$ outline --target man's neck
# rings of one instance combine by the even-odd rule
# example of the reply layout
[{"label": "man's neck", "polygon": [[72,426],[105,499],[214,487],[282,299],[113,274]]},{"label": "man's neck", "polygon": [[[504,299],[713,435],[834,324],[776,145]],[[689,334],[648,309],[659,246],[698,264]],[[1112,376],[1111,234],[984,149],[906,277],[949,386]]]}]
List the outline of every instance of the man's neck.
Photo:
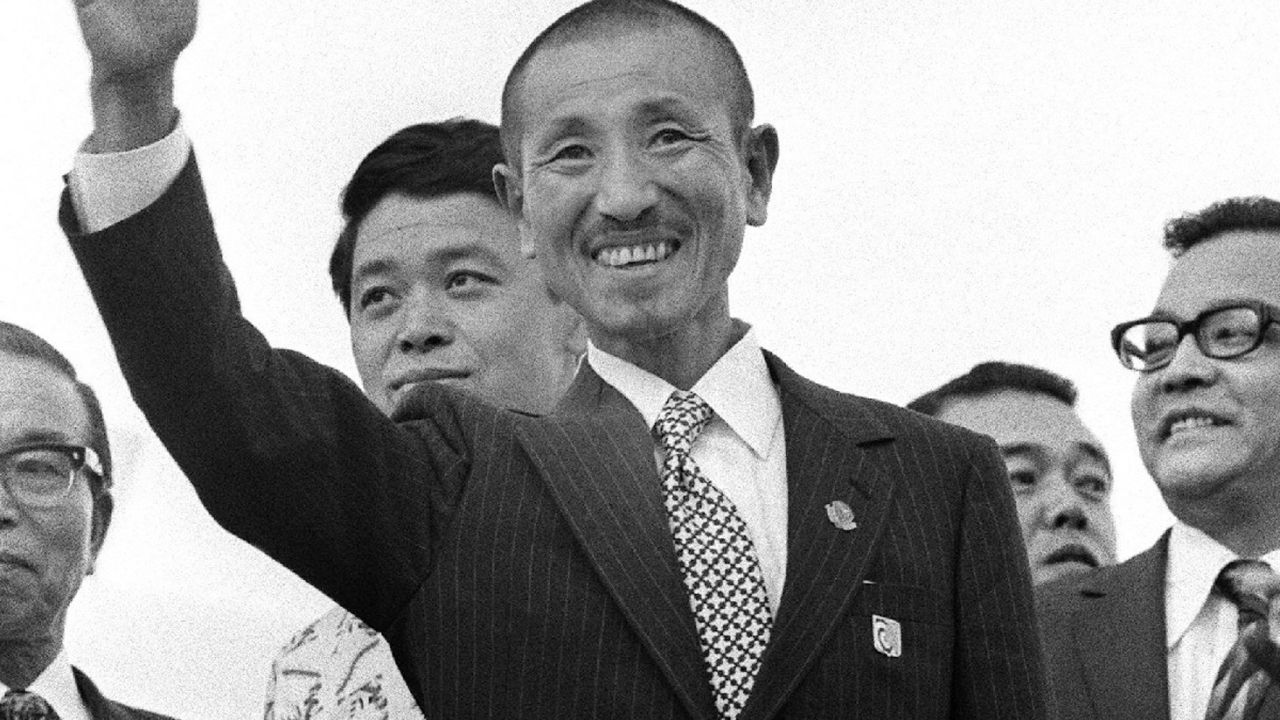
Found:
[{"label": "man's neck", "polygon": [[55,659],[61,649],[61,644],[44,640],[20,640],[0,640],[0,683],[11,689],[27,689]]},{"label": "man's neck", "polygon": [[677,388],[689,390],[748,330],[747,324],[732,320],[727,314],[708,322],[691,322],[668,334],[637,339],[593,334],[592,340],[601,350],[631,363],[667,381]]},{"label": "man's neck", "polygon": [[1215,503],[1214,507],[1170,507],[1181,521],[1199,530],[1242,557],[1259,557],[1280,548],[1280,505],[1253,501],[1232,503],[1227,507],[1218,507],[1224,503]]}]

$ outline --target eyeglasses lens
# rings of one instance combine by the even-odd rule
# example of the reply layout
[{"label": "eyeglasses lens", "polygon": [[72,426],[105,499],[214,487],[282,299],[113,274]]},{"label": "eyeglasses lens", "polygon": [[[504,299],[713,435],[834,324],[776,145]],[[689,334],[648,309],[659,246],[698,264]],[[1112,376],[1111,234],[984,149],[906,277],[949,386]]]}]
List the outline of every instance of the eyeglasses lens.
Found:
[{"label": "eyeglasses lens", "polygon": [[82,459],[61,449],[47,448],[30,448],[11,453],[0,459],[0,472],[6,480],[9,492],[22,502],[33,505],[46,505],[58,502],[65,496],[74,475],[83,463]]}]

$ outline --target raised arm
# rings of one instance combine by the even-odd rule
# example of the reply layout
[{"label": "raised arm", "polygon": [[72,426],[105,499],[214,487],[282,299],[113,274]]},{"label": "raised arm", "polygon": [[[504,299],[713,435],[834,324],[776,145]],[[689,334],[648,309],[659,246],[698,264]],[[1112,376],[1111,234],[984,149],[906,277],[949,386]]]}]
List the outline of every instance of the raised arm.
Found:
[{"label": "raised arm", "polygon": [[177,113],[173,100],[175,66],[179,56],[193,38],[196,27],[197,0],[75,0],[76,13],[84,42],[91,59],[90,94],[95,128],[84,149],[92,153],[120,152],[144,146],[161,139],[172,129]]},{"label": "raised arm", "polygon": [[[462,486],[468,453],[450,402],[441,394],[437,416],[424,420],[413,433],[390,421],[342,374],[296,353],[275,349],[241,314],[236,288],[220,252],[194,156],[177,177],[137,211],[86,232],[65,193],[60,218],[109,333],[133,397],[210,512],[226,529],[255,545],[380,630],[393,623],[429,571],[438,531]],[[80,26],[93,61],[92,97],[95,126],[89,149],[111,154],[146,146],[169,133],[176,115],[172,100],[174,62],[195,31],[195,0],[100,0],[77,3]]]}]

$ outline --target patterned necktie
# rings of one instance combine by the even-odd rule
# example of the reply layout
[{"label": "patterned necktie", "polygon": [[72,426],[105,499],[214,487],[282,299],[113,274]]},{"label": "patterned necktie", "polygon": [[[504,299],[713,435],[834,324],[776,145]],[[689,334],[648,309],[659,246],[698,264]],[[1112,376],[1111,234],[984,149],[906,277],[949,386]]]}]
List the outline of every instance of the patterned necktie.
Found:
[{"label": "patterned necktie", "polygon": [[59,720],[59,716],[43,698],[38,695],[22,690],[8,690],[0,701],[0,720]]},{"label": "patterned necktie", "polygon": [[1277,575],[1265,562],[1241,558],[1226,564],[1215,582],[1215,588],[1239,607],[1239,636],[1219,669],[1210,698],[1205,720],[1262,720],[1259,711],[1266,696],[1275,693],[1273,675],[1276,671],[1276,647],[1270,642],[1267,615],[1269,599],[1265,593],[1268,582]]},{"label": "patterned necktie", "polygon": [[689,454],[694,439],[710,419],[713,410],[693,392],[677,390],[668,398],[652,430],[665,453],[662,475],[665,502],[678,559],[690,600],[720,719],[734,720],[748,700],[770,634],[772,617],[760,566],[745,524],[732,502],[708,481]]}]

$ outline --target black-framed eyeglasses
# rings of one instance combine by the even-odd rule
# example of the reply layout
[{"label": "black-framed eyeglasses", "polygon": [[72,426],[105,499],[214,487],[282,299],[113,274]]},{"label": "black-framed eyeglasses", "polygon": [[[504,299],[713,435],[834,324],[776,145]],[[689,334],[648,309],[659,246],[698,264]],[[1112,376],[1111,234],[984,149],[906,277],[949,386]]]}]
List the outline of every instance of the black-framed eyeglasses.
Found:
[{"label": "black-framed eyeglasses", "polygon": [[68,495],[79,472],[86,469],[101,479],[103,473],[100,459],[93,449],[85,446],[57,443],[40,443],[21,446],[0,452],[0,478],[7,492],[21,504],[33,507],[50,507],[62,502]]},{"label": "black-framed eyeglasses", "polygon": [[1254,350],[1263,343],[1269,324],[1280,322],[1280,307],[1262,302],[1246,302],[1206,310],[1191,320],[1179,321],[1166,317],[1154,316],[1119,324],[1111,332],[1112,346],[1121,362],[1126,368],[1142,372],[1148,372],[1164,367],[1171,362],[1183,338],[1188,334],[1192,334],[1201,353],[1210,358],[1225,359],[1238,357]]}]

